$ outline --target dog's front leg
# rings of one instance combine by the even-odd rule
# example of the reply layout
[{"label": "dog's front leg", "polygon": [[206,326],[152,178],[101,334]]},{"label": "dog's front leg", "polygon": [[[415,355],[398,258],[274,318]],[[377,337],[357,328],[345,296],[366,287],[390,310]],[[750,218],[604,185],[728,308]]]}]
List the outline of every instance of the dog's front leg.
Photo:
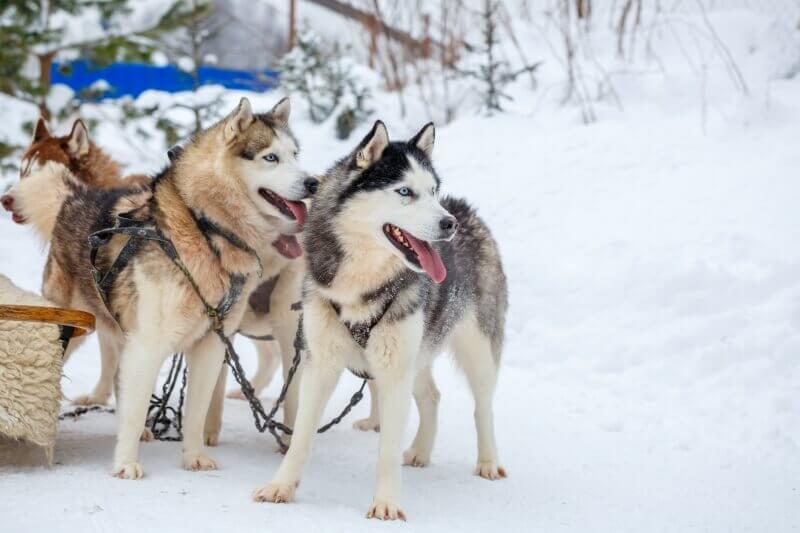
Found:
[{"label": "dog's front leg", "polygon": [[401,485],[401,463],[405,429],[407,424],[412,396],[412,379],[410,370],[405,372],[375,373],[379,398],[380,424],[380,437],[377,482],[376,490],[373,501],[367,513],[367,517],[385,520],[406,519],[404,512],[398,505]]},{"label": "dog's front leg", "polygon": [[[269,321],[273,329],[273,334],[278,342],[282,364],[284,381],[286,380],[295,356],[294,342],[300,316],[299,310],[292,308],[301,296],[301,275],[302,269],[298,269],[296,264],[282,271],[271,296],[270,305]],[[288,389],[283,405],[283,423],[290,427],[294,427],[297,412],[302,370],[301,364]]]},{"label": "dog's front leg", "polygon": [[[250,381],[256,396],[260,396],[271,382],[278,369],[281,362],[280,353],[280,346],[276,340],[252,340],[257,352],[258,365],[255,373]],[[248,309],[244,314],[239,329],[249,334],[260,336],[269,334],[275,336],[274,326],[270,319],[269,315],[264,315]],[[245,395],[238,386],[227,393],[225,397],[246,400]]]},{"label": "dog's front leg", "polygon": [[121,356],[119,377],[118,420],[117,442],[114,455],[113,475],[123,479],[140,479],[144,473],[138,461],[139,442],[146,419],[148,402],[160,368],[166,358],[172,351],[169,346],[165,348],[156,336],[134,332],[129,338]]},{"label": "dog's front leg", "polygon": [[293,501],[295,489],[299,484],[303,469],[311,452],[312,442],[323,411],[339,379],[342,369],[337,369],[325,364],[316,364],[312,362],[306,368],[301,386],[299,407],[290,447],[271,483],[264,487],[255,491],[253,497],[255,501],[281,503]]},{"label": "dog's front leg", "polygon": [[367,513],[367,517],[385,520],[406,519],[405,512],[398,506],[401,484],[401,467],[404,435],[408,420],[412,394],[416,353],[418,349],[422,330],[422,321],[421,315],[405,320],[399,324],[388,324],[374,332],[367,347],[366,355],[375,380],[378,394],[378,407],[380,415],[380,431],[377,486],[373,501]]},{"label": "dog's front leg", "polygon": [[227,380],[227,366],[223,364],[220,371],[212,396],[211,402],[206,417],[204,431],[204,443],[208,446],[216,446],[219,441],[219,436],[221,429],[225,395],[225,388]]},{"label": "dog's front leg", "polygon": [[380,423],[377,387],[373,379],[368,382],[369,387],[370,403],[370,411],[368,417],[363,419],[358,420],[353,423],[353,428],[365,431],[380,431]]},{"label": "dog's front leg", "polygon": [[73,400],[73,404],[80,405],[106,405],[112,393],[114,386],[114,380],[118,369],[119,351],[118,343],[113,332],[107,330],[99,325],[97,332],[99,343],[101,360],[100,371],[100,376],[97,383],[94,388],[92,393],[79,396]]},{"label": "dog's front leg", "polygon": [[[224,346],[215,332],[209,332],[192,346],[186,353],[186,358],[188,370],[187,403],[186,415],[184,420],[183,443],[183,467],[189,470],[215,470],[217,466],[213,459],[203,453],[204,439],[204,427],[212,395],[221,373],[225,350]],[[219,392],[223,393],[224,389],[220,387]]]},{"label": "dog's front leg", "polygon": [[346,337],[348,334],[331,310],[318,305],[307,305],[304,318],[305,324],[304,329],[309,351],[300,387],[298,411],[291,444],[280,466],[271,483],[253,493],[254,501],[281,503],[292,501],[306,462],[310,454],[313,439],[324,409],[338,381],[345,364],[341,356],[344,346],[351,347],[353,341]]}]

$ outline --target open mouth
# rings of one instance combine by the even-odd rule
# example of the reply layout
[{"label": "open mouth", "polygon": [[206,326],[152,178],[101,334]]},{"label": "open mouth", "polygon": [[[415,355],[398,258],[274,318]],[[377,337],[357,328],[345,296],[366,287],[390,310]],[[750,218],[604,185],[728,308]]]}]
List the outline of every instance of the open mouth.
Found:
[{"label": "open mouth", "polygon": [[304,225],[306,219],[307,211],[305,204],[301,201],[291,201],[284,198],[271,190],[263,188],[258,188],[259,195],[272,205],[283,215],[290,220],[296,220],[300,226]]},{"label": "open mouth", "polygon": [[3,195],[0,198],[0,204],[2,204],[2,208],[11,213],[12,219],[15,223],[22,224],[26,223],[26,218],[20,214],[16,212],[13,206],[14,202],[13,198],[9,195]]},{"label": "open mouth", "polygon": [[438,252],[433,248],[429,242],[418,239],[406,231],[388,223],[383,226],[384,234],[395,247],[402,252],[405,258],[409,263],[422,270],[436,283],[441,283],[446,278],[447,272],[446,268]]}]

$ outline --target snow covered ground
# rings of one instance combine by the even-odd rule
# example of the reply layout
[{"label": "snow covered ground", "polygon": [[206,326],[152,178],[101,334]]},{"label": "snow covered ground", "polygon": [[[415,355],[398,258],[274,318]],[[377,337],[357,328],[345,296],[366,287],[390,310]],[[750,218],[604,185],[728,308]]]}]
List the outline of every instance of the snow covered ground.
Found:
[{"label": "snow covered ground", "polygon": [[[471,475],[476,453],[469,392],[457,369],[443,356],[434,371],[442,393],[440,430],[430,467],[404,470],[403,504],[408,524],[383,524],[363,519],[374,487],[377,436],[351,430],[350,422],[365,415],[368,405],[360,405],[346,422],[319,439],[294,505],[252,504],[249,492],[268,481],[281,460],[270,438],[255,433],[245,403],[228,399],[221,444],[211,452],[223,467],[217,472],[192,473],[181,470],[178,443],[146,443],[140,448],[146,479],[134,483],[109,476],[115,429],[114,415],[96,414],[61,424],[54,468],[46,469],[36,451],[9,442],[0,446],[0,531],[129,531],[159,527],[167,531],[237,529],[243,531],[357,531],[401,528],[414,531],[726,531],[789,532],[800,528],[800,79],[769,81],[763,50],[746,55],[753,41],[763,45],[768,26],[736,16],[719,31],[742,35],[732,45],[751,86],[749,98],[718,92],[706,113],[681,72],[645,74],[615,81],[625,110],[598,104],[598,123],[581,125],[576,111],[554,106],[547,95],[549,70],[542,71],[542,90],[515,103],[511,113],[490,118],[466,116],[437,131],[435,162],[446,192],[468,197],[488,222],[500,244],[510,284],[511,305],[503,367],[496,399],[496,424],[501,458],[510,478],[492,483]],[[45,251],[28,229],[14,224],[4,212],[0,217],[0,271],[27,289],[38,290]],[[297,113],[293,123],[303,146],[302,160],[312,172],[323,169],[352,146],[332,139],[331,125],[313,126]],[[98,375],[99,354],[92,339],[65,366],[64,392],[68,397],[89,391]],[[407,120],[400,119],[390,96],[379,107],[393,137],[413,133],[423,121],[412,106]],[[145,160],[109,140],[109,149],[135,169],[155,168],[166,158],[158,153]],[[357,380],[346,378],[327,411],[333,415],[351,395]],[[255,108],[267,109],[278,95],[251,95]],[[237,341],[250,369],[254,362],[248,341]]]}]

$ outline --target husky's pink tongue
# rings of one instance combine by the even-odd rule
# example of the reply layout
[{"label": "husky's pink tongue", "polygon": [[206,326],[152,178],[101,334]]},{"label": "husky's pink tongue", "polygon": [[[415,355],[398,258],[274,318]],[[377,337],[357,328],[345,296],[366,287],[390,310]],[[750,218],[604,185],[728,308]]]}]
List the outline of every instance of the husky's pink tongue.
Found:
[{"label": "husky's pink tongue", "polygon": [[296,237],[292,235],[282,235],[271,244],[275,247],[280,254],[290,259],[294,259],[302,255],[302,249]]},{"label": "husky's pink tongue", "polygon": [[305,223],[307,215],[307,209],[305,203],[301,201],[293,201],[285,200],[286,204],[293,214],[299,225],[303,226]]},{"label": "husky's pink tongue", "polygon": [[440,256],[437,251],[433,249],[429,243],[424,241],[418,240],[409,233],[404,231],[404,235],[411,245],[412,248],[417,255],[423,269],[436,284],[440,283],[446,278],[447,272],[446,268]]}]

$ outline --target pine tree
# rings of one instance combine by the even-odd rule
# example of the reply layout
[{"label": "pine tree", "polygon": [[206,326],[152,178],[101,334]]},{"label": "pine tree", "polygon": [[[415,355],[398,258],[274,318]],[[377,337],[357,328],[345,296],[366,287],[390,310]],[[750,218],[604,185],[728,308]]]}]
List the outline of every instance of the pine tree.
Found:
[{"label": "pine tree", "polygon": [[479,55],[479,63],[473,69],[457,69],[457,72],[463,76],[475,79],[478,83],[478,89],[481,99],[481,106],[488,115],[503,111],[502,102],[512,99],[505,91],[506,86],[516,80],[521,74],[534,72],[540,64],[527,65],[517,70],[512,70],[508,62],[500,57],[500,44],[498,24],[499,11],[502,6],[497,0],[484,0],[480,14],[482,39],[481,46],[477,48]]},{"label": "pine tree", "polygon": [[[162,14],[157,20],[138,28],[130,28],[130,21],[126,17],[132,10],[134,0],[6,0],[0,6],[0,92],[13,98],[36,105],[42,117],[48,120],[62,111],[49,108],[47,98],[51,91],[51,71],[54,61],[63,57],[81,57],[101,66],[117,61],[147,61],[157,46],[159,37],[182,26],[195,12],[196,8],[181,1],[164,0]],[[98,21],[97,33],[86,38],[68,34],[63,21],[78,19]],[[20,148],[0,139],[0,161],[4,171],[13,165],[12,159]],[[29,129],[30,124],[21,124],[22,128]],[[63,68],[68,69],[68,63],[64,63]]]},{"label": "pine tree", "polygon": [[306,29],[297,35],[295,47],[282,58],[278,66],[280,73],[280,84],[283,90],[304,99],[308,106],[310,119],[315,123],[322,123],[339,110],[336,121],[337,136],[341,139],[346,139],[357,125],[364,121],[373,111],[368,107],[371,96],[370,91],[353,72],[353,62],[347,57],[347,50],[342,50],[338,43],[328,44],[310,30]]},{"label": "pine tree", "polygon": [[[185,102],[174,102],[156,112],[161,115],[155,125],[165,133],[167,144],[173,145],[180,140],[198,133],[205,127],[222,117],[222,93],[205,93],[201,96],[198,92],[201,86],[200,67],[214,63],[214,57],[208,52],[209,44],[217,35],[222,26],[229,21],[223,17],[211,17],[215,14],[210,0],[185,0],[191,12],[185,19],[183,27],[163,40],[161,48],[178,67],[191,78],[193,98]],[[192,116],[191,122],[177,120],[172,117],[171,110],[182,109],[190,112]]]}]

